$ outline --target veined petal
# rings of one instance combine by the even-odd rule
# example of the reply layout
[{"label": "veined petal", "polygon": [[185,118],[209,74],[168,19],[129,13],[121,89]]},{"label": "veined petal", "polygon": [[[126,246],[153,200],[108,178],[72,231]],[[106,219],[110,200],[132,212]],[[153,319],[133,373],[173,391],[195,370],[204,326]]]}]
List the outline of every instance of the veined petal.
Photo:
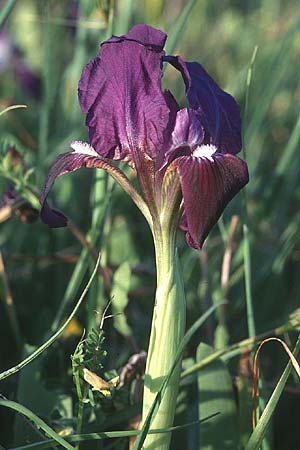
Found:
[{"label": "veined petal", "polygon": [[189,245],[194,248],[199,249],[201,248],[206,237],[219,218],[228,203],[248,181],[248,171],[246,163],[234,155],[216,153],[211,156],[207,157],[185,156],[178,158],[173,162],[168,170],[175,166],[178,170],[184,202],[184,213],[180,225],[186,232],[186,238]]},{"label": "veined petal", "polygon": [[231,95],[222,90],[199,63],[195,62],[185,62],[179,57],[167,56],[163,59],[170,63],[181,72],[186,86],[186,93],[190,106],[194,109],[201,124],[208,133],[209,143],[215,145],[221,153],[228,153],[235,154],[239,152],[242,146],[241,131],[241,123],[239,106]]},{"label": "veined petal", "polygon": [[79,83],[79,99],[82,110],[87,115],[86,120],[91,144],[99,154],[114,159],[133,161],[138,157],[138,152],[142,151],[152,158],[158,154],[163,146],[165,129],[168,123],[170,111],[161,87],[163,47],[167,35],[160,31],[145,25],[135,25],[128,34],[120,37],[113,37],[102,44],[100,54],[85,67]]},{"label": "veined petal", "polygon": [[56,179],[64,174],[72,172],[82,168],[98,168],[106,170],[122,187],[128,193],[144,215],[151,226],[151,218],[147,206],[142,198],[134,188],[124,173],[116,167],[108,160],[99,155],[92,147],[85,143],[76,141],[71,144],[72,151],[59,156],[51,168],[40,199],[41,205],[41,220],[51,227],[63,227],[67,225],[67,218],[61,212],[51,209],[48,204],[46,199],[49,192]]},{"label": "veined petal", "polygon": [[197,119],[195,113],[191,110],[185,108],[177,112],[175,125],[172,134],[172,145],[175,149],[177,147],[188,146],[191,150],[191,152],[199,145],[202,143],[204,136],[204,132]]},{"label": "veined petal", "polygon": [[168,149],[162,157],[162,161],[159,167],[160,170],[165,169],[166,165],[171,163],[176,158],[180,156],[189,155],[203,142],[204,136],[204,132],[193,110],[189,110],[185,108],[178,111],[175,118],[173,128],[168,145]]},{"label": "veined petal", "polygon": [[152,27],[145,24],[137,24],[131,28],[127,35],[118,36],[114,36],[108,41],[113,42],[119,42],[125,40],[131,40],[146,46],[158,52],[162,51],[167,37],[165,33],[157,29]]}]

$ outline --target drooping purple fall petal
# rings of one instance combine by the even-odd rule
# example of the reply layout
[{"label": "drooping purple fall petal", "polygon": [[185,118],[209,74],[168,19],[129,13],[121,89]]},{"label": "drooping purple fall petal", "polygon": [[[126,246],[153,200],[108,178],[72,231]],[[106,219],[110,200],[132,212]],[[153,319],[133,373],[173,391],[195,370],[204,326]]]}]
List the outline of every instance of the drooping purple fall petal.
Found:
[{"label": "drooping purple fall petal", "polygon": [[246,163],[234,155],[229,154],[223,155],[216,152],[213,156],[207,157],[184,156],[176,159],[171,165],[169,170],[173,167],[177,168],[179,174],[184,203],[184,213],[180,225],[186,232],[187,241],[190,246],[197,249],[201,248],[206,237],[211,229],[215,224],[228,203],[248,181],[248,172]]},{"label": "drooping purple fall petal", "polygon": [[57,178],[67,173],[73,172],[82,168],[100,168],[106,170],[114,175],[125,178],[125,177],[119,169],[112,165],[110,161],[102,157],[89,145],[78,141],[76,141],[71,144],[73,151],[60,155],[51,168],[46,181],[40,200],[42,206],[41,209],[41,217],[44,223],[53,228],[59,227],[63,227],[67,225],[67,218],[60,212],[54,209],[51,209],[46,201],[49,191]]},{"label": "drooping purple fall petal", "polygon": [[186,86],[186,94],[191,108],[195,111],[200,122],[208,134],[208,143],[215,145],[221,153],[228,153],[235,154],[239,152],[242,146],[241,133],[241,123],[239,106],[233,97],[221,89],[200,64],[196,62],[184,62],[180,56],[167,56],[163,59],[170,63],[181,72]]},{"label": "drooping purple fall petal", "polygon": [[165,131],[168,126],[170,111],[165,97],[161,89],[163,46],[167,36],[160,31],[144,25],[135,25],[127,35],[119,37],[113,37],[102,44],[100,54],[85,67],[79,83],[79,99],[82,110],[87,115],[86,120],[91,144],[98,153],[109,158],[135,162],[141,152],[153,157],[159,153],[163,147]]}]

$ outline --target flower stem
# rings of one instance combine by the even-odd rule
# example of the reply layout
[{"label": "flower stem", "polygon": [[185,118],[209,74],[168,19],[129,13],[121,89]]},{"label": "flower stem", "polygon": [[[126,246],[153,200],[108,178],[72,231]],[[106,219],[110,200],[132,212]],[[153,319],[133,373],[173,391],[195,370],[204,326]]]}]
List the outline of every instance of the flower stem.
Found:
[{"label": "flower stem", "polygon": [[[165,377],[174,363],[176,353],[184,335],[186,310],[185,299],[182,278],[175,244],[176,230],[164,232],[161,229],[154,231],[154,239],[156,255],[157,286],[150,339],[145,377],[143,416],[144,420]],[[180,364],[173,375],[155,417],[152,422],[152,428],[166,428],[172,426],[174,418],[180,377]],[[170,442],[171,433],[153,434],[147,436],[143,448],[149,450],[168,450]]]}]

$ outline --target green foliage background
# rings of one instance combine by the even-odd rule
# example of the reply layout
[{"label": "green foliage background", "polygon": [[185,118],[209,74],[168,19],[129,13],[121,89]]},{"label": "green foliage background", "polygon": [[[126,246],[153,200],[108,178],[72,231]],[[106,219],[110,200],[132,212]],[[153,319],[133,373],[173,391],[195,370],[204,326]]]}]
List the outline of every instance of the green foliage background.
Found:
[{"label": "green foliage background", "polygon": [[[167,52],[182,55],[184,59],[199,61],[225,90],[234,95],[240,104],[243,118],[244,154],[249,166],[250,182],[245,191],[234,200],[210,235],[201,253],[188,248],[180,231],[178,241],[188,301],[188,327],[215,302],[227,298],[229,304],[218,308],[185,349],[184,369],[193,366],[197,360],[229,345],[288,323],[290,314],[299,308],[300,230],[299,200],[300,134],[300,14],[297,0],[214,1],[154,0],[80,0],[78,17],[72,18],[73,1],[51,0],[2,1],[2,31],[19,47],[28,66],[42,79],[41,99],[33,99],[18,80],[11,59],[1,71],[0,111],[13,104],[27,104],[27,109],[14,110],[0,116],[1,189],[11,180],[22,197],[38,208],[37,198],[50,166],[58,154],[68,151],[69,141],[88,140],[83,118],[77,99],[77,85],[83,66],[97,53],[100,42],[112,34],[124,34],[134,23],[146,23],[168,32]],[[0,274],[0,371],[16,364],[47,339],[68,316],[94,268],[97,251],[101,252],[102,274],[95,278],[77,318],[52,347],[18,373],[1,381],[0,394],[26,406],[56,430],[91,432],[128,429],[128,418],[136,414],[137,408],[126,390],[118,389],[113,400],[93,393],[79,378],[89,404],[83,406],[82,426],[78,429],[78,393],[73,382],[71,358],[84,330],[98,332],[101,315],[113,293],[111,314],[120,314],[105,321],[102,361],[94,370],[108,379],[127,362],[130,355],[147,347],[155,285],[154,255],[150,233],[145,222],[128,197],[101,171],[83,170],[58,180],[51,194],[52,203],[65,212],[88,240],[94,251],[83,246],[70,229],[50,230],[39,221],[23,224],[15,213],[0,224],[0,242],[5,271]],[[185,378],[178,400],[177,423],[186,423],[224,408],[225,413],[205,424],[176,432],[172,449],[244,449],[251,430],[250,368],[251,360],[242,347],[235,353],[224,351],[223,358]],[[270,425],[263,449],[282,450],[300,447],[297,425],[300,418],[298,379],[291,377]],[[33,429],[23,417],[5,408],[0,409],[0,444],[10,448],[42,440],[40,432]],[[263,403],[268,398],[285,366],[287,358],[278,345],[269,343],[263,351],[261,359]],[[164,82],[184,105],[183,81],[168,67]],[[8,160],[7,151],[14,144],[22,155],[27,167],[19,170]],[[124,439],[97,441],[88,448],[127,448]],[[229,247],[232,251],[229,281],[221,282],[224,253]],[[233,215],[240,216],[232,243],[229,237]],[[282,337],[292,348],[297,333],[293,330]],[[11,291],[12,303],[7,304],[8,294],[5,275]],[[86,360],[77,353],[79,367]]]}]

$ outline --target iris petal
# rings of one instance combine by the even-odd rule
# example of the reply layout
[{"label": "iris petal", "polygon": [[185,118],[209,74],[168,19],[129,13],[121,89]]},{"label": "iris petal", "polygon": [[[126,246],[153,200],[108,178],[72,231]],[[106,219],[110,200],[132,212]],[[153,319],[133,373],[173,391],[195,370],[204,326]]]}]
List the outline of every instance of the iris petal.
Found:
[{"label": "iris petal", "polygon": [[234,155],[228,154],[224,155],[217,153],[208,158],[204,157],[185,156],[178,158],[173,162],[168,170],[175,166],[178,170],[184,202],[184,213],[180,225],[182,229],[186,231],[186,238],[189,245],[196,249],[200,249],[209,232],[218,220],[224,209],[229,202],[248,181],[248,171],[246,163]]},{"label": "iris petal", "polygon": [[168,149],[163,157],[163,161],[159,169],[164,169],[167,164],[168,164],[176,158],[180,156],[191,154],[197,146],[201,144],[204,138],[204,132],[197,119],[194,111],[185,108],[178,111],[175,118],[173,129],[168,145]]},{"label": "iris petal", "polygon": [[202,143],[204,136],[204,132],[197,119],[195,113],[191,110],[185,108],[177,112],[175,125],[172,134],[172,144],[174,148],[176,147],[189,146],[192,152],[196,147]]},{"label": "iris petal", "polygon": [[63,227],[67,225],[67,218],[60,212],[50,208],[46,200],[49,192],[56,179],[64,174],[72,172],[82,168],[99,168],[108,171],[116,181],[120,183],[125,190],[130,194],[132,198],[146,216],[147,212],[144,203],[138,194],[131,185],[125,175],[107,159],[100,156],[92,147],[87,144],[78,141],[72,143],[71,146],[74,150],[74,151],[63,154],[59,156],[51,168],[40,199],[41,205],[41,218],[49,227]]},{"label": "iris petal", "polygon": [[239,106],[231,95],[222,90],[199,63],[195,62],[185,62],[179,57],[167,56],[163,59],[170,63],[181,72],[186,86],[186,93],[190,106],[194,109],[201,124],[209,134],[209,143],[218,147],[218,151],[225,153],[237,154],[242,148],[241,129],[241,123]]},{"label": "iris petal", "polygon": [[91,144],[98,153],[109,158],[134,162],[142,151],[152,158],[158,154],[163,147],[165,132],[169,119],[170,111],[165,97],[161,89],[163,46],[167,36],[160,31],[144,25],[137,25],[131,29],[128,35],[112,38],[102,44],[100,54],[85,67],[79,83],[79,99],[82,110],[87,115],[86,120]]}]

